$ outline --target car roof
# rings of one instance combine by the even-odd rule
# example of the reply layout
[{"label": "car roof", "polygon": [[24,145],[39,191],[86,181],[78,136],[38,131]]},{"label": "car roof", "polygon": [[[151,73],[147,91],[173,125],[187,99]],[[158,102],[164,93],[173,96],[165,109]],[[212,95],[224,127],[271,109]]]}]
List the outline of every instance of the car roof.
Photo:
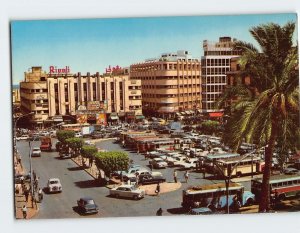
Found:
[{"label": "car roof", "polygon": [[134,186],[135,185],[131,185],[126,184],[122,185],[121,185],[115,188],[123,187],[130,188]]},{"label": "car roof", "polygon": [[60,181],[59,178],[50,178],[49,181]]},{"label": "car roof", "polygon": [[89,201],[89,200],[93,200],[93,198],[89,197],[84,197],[80,198],[80,200]]}]

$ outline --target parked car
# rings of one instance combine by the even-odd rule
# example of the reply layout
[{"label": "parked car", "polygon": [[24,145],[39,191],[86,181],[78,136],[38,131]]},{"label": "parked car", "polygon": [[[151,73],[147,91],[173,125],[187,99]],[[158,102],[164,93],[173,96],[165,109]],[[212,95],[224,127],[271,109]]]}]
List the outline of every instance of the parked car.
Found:
[{"label": "parked car", "polygon": [[181,156],[179,157],[175,157],[175,160],[177,160],[173,162],[169,162],[169,165],[172,166],[179,166],[183,164],[184,163],[185,163],[186,156],[185,158],[185,156]]},{"label": "parked car", "polygon": [[141,168],[139,169],[135,172],[129,173],[123,175],[123,179],[126,183],[129,179],[132,182],[136,182],[137,176],[138,176],[142,174],[150,174],[152,173],[145,168]]},{"label": "parked car", "polygon": [[139,184],[153,184],[165,182],[166,180],[162,175],[146,174],[141,174],[139,177]]},{"label": "parked car", "polygon": [[87,145],[95,146],[95,143],[89,140],[85,140],[87,141],[83,142]]},{"label": "parked car", "polygon": [[137,200],[142,198],[146,195],[145,194],[144,190],[137,188],[133,185],[123,185],[110,189],[110,191],[109,192],[111,196],[118,198],[121,197],[132,198],[135,200]]},{"label": "parked car", "polygon": [[82,133],[78,132],[79,133],[75,133],[75,137],[78,138],[82,138],[83,137]]},{"label": "parked car", "polygon": [[161,158],[154,158],[150,161],[149,162],[150,166],[152,164],[153,167],[157,169],[164,168],[166,168],[168,165],[168,163]]},{"label": "parked car", "polygon": [[40,148],[36,147],[34,147],[31,154],[31,157],[41,157],[41,152]]},{"label": "parked car", "polygon": [[60,150],[59,155],[61,159],[71,158],[71,153],[70,153],[66,151],[61,151]]},{"label": "parked car", "polygon": [[283,173],[289,175],[294,174],[298,174],[299,172],[300,171],[295,168],[286,168],[286,170],[285,168],[283,172],[285,172]]},{"label": "parked car", "polygon": [[50,178],[48,181],[47,185],[47,189],[49,193],[63,192],[62,191],[62,186],[60,180],[57,178]]},{"label": "parked car", "polygon": [[77,200],[77,202],[78,210],[83,214],[94,214],[98,213],[99,210],[98,207],[95,203],[93,199],[89,197],[84,197]]}]

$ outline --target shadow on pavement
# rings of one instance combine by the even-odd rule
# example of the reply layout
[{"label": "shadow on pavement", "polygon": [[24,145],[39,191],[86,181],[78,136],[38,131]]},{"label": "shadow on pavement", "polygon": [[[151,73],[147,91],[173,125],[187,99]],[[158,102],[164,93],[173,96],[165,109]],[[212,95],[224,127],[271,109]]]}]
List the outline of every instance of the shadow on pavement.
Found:
[{"label": "shadow on pavement", "polygon": [[70,171],[77,171],[84,170],[84,167],[80,166],[78,167],[77,165],[76,167],[72,167],[66,168]]},{"label": "shadow on pavement", "polygon": [[168,212],[172,214],[178,214],[176,215],[181,214],[186,214],[187,212],[184,208],[180,207],[176,207],[178,208],[173,208],[167,209]]},{"label": "shadow on pavement", "polygon": [[105,184],[102,183],[97,180],[86,180],[82,181],[74,182],[77,187],[81,188],[85,188],[100,187],[105,187]]}]

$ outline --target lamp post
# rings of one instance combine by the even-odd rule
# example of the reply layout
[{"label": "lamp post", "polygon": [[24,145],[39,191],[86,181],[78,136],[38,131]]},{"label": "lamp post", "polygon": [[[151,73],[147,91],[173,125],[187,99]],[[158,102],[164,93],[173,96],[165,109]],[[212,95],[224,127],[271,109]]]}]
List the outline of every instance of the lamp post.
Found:
[{"label": "lamp post", "polygon": [[[245,159],[250,156],[252,156],[252,161],[253,159],[253,155],[257,152],[255,151],[248,153],[243,156],[242,157],[231,169],[230,173],[228,173],[228,164],[227,167],[227,175],[225,175],[225,173],[220,167],[218,164],[219,163],[214,162],[215,168],[216,166],[222,175],[225,183],[226,191],[226,204],[227,214],[229,214],[230,213],[229,208],[229,186],[232,174],[235,168]],[[253,167],[253,164],[252,165]]]}]

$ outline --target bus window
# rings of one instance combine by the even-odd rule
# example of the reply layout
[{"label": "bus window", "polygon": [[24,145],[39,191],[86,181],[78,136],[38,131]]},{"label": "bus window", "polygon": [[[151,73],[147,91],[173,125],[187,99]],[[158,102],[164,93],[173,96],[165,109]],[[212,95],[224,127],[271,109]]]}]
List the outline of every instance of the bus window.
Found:
[{"label": "bus window", "polygon": [[292,181],[288,181],[288,185],[292,185],[294,183]]}]

